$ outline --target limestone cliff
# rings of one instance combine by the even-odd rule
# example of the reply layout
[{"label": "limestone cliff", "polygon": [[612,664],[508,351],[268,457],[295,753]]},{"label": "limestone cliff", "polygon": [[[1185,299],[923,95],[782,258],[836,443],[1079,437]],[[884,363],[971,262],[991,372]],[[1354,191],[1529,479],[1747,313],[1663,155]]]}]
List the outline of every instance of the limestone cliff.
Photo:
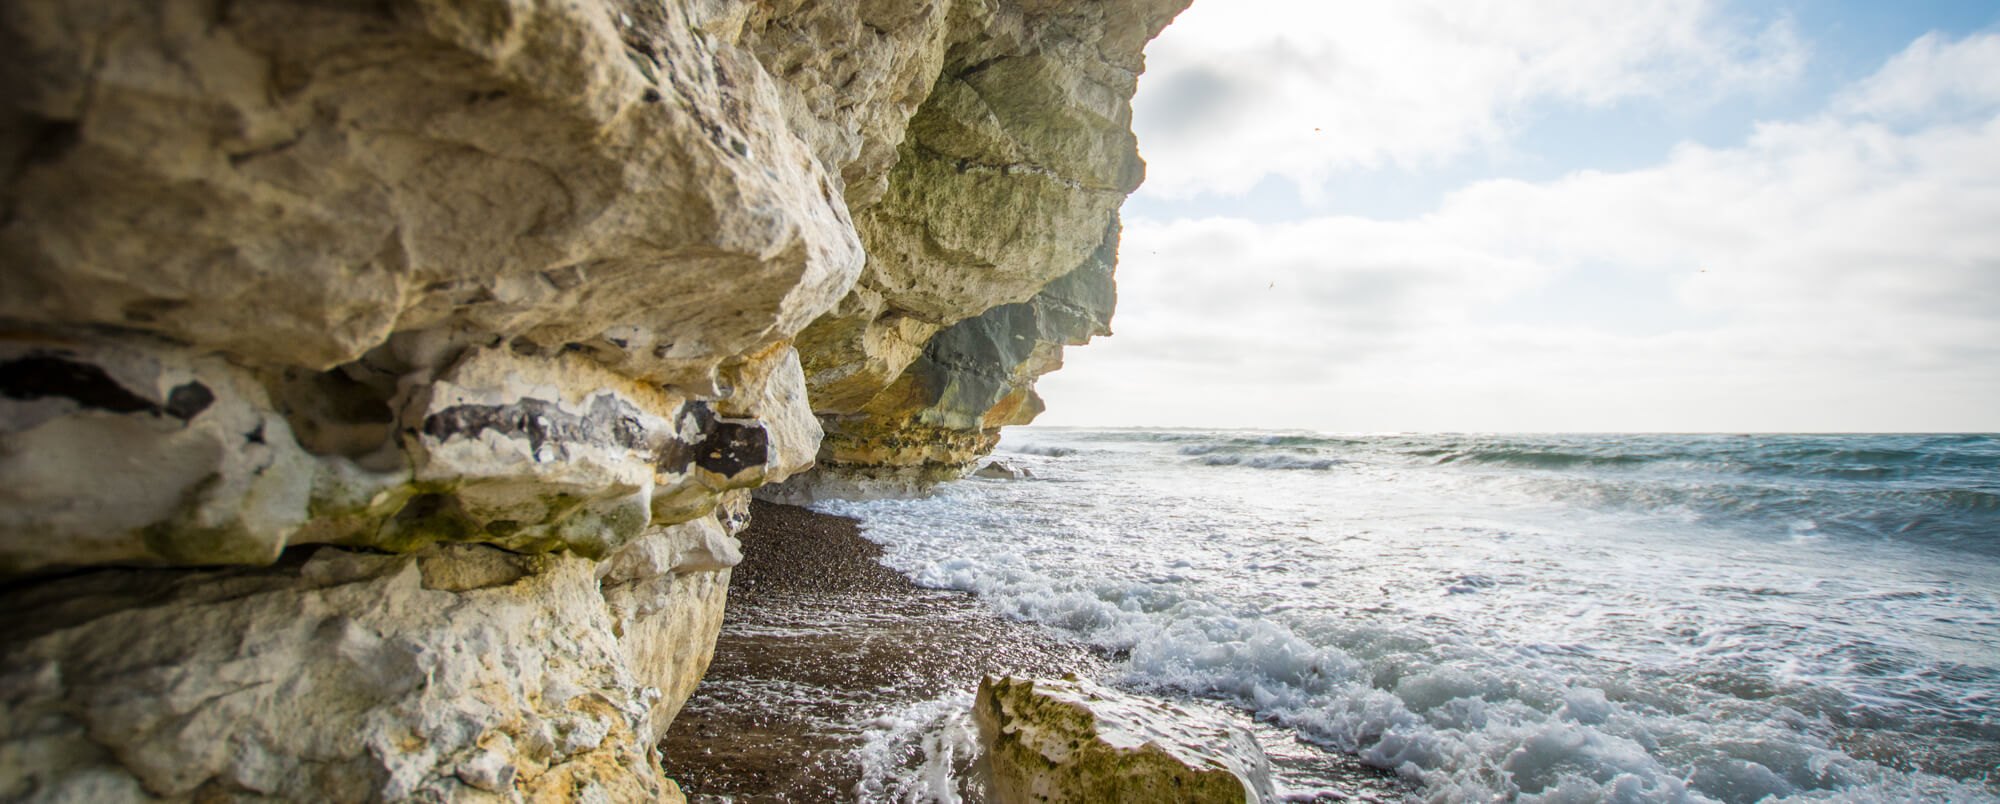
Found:
[{"label": "limestone cliff", "polygon": [[1034,416],[1033,378],[1059,364],[1060,347],[1108,331],[1117,205],[1140,179],[1127,108],[1145,44],[1186,0],[384,0],[13,0],[0,11],[0,459],[0,575],[13,621],[0,634],[0,798],[57,801],[223,798],[640,800],[673,795],[651,748],[707,666],[751,489],[802,474],[910,485],[953,475],[990,446],[998,427]]},{"label": "limestone cliff", "polygon": [[1118,207],[1142,178],[1127,106],[1142,64],[1139,48],[1187,3],[1171,0],[1116,3],[1035,3],[983,8],[968,32],[955,33],[929,97],[911,118],[880,200],[856,206],[855,220],[869,257],[853,292],[798,337],[813,402],[827,433],[819,454],[822,476],[915,486],[959,474],[991,447],[1002,425],[1027,423],[1041,407],[1031,388],[1034,378],[1059,365],[1060,348],[1108,332]]}]

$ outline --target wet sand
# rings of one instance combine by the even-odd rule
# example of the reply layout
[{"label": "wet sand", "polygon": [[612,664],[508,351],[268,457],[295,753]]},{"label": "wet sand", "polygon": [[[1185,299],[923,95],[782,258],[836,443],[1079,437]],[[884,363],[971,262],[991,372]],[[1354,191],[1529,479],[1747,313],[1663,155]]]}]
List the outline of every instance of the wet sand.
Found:
[{"label": "wet sand", "polygon": [[[1103,676],[1111,665],[1105,656],[1043,628],[999,618],[967,593],[922,588],[875,562],[881,548],[861,537],[856,521],[789,506],[757,502],[748,528],[741,535],[745,561],[734,570],[725,620],[711,668],[662,743],[665,769],[695,801],[814,802],[856,801],[862,770],[849,754],[863,743],[867,722],[917,703],[974,688],[984,674]],[[1259,738],[1291,782],[1338,788],[1355,800],[1391,801],[1404,797],[1402,783],[1351,758],[1299,743],[1270,728],[1257,728]]]}]

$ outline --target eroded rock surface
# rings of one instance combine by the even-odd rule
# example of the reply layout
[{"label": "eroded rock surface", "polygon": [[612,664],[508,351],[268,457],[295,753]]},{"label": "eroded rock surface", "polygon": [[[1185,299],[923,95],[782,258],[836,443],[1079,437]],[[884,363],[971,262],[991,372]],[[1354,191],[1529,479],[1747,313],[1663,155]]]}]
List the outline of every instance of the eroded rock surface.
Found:
[{"label": "eroded rock surface", "polygon": [[298,0],[17,0],[0,11],[0,397],[0,593],[20,615],[0,643],[6,712],[0,798],[95,801],[210,797],[648,800],[673,793],[649,751],[707,666],[752,488],[823,488],[808,478],[910,491],[968,469],[1002,426],[1034,417],[1033,378],[1060,364],[1060,348],[1108,332],[1117,205],[1141,178],[1126,107],[1149,40],[1186,0],[392,0],[375,4]]},{"label": "eroded rock surface", "polygon": [[35,801],[217,800],[245,796],[301,801],[655,800],[670,794],[650,747],[706,667],[729,570],[694,561],[642,579],[597,579],[601,564],[575,555],[522,556],[483,545],[434,545],[403,555],[354,552],[335,547],[303,548],[270,568],[206,570],[104,569],[9,593],[5,654],[0,657],[0,722],[7,750],[0,753],[0,798]]},{"label": "eroded rock surface", "polygon": [[822,481],[916,487],[965,473],[992,446],[1000,426],[1029,422],[1041,408],[1031,389],[1034,378],[1060,365],[1061,346],[1109,333],[1112,270],[1118,236],[1117,208],[1144,176],[1130,129],[1129,101],[1144,63],[1139,49],[1188,3],[1177,0],[1145,0],[1129,3],[973,5],[989,15],[949,48],[933,92],[912,118],[881,200],[854,213],[868,253],[867,266],[851,294],[799,335],[815,408],[826,420],[827,438],[820,455]]},{"label": "eroded rock surface", "polygon": [[0,574],[14,574],[46,566],[153,559],[184,564],[267,563],[276,559],[290,536],[308,520],[316,464],[292,436],[285,419],[272,410],[263,388],[245,371],[215,357],[139,344],[44,339],[31,342],[0,342],[0,535]]},{"label": "eroded rock surface", "polygon": [[989,676],[982,681],[974,703],[974,713],[991,772],[992,797],[1003,804],[1077,802],[1276,802],[1268,760],[1252,735],[1243,729],[1164,702],[1135,697],[1078,677],[1031,680]]},{"label": "eroded rock surface", "polygon": [[787,338],[843,296],[862,265],[861,245],[823,164],[785,121],[778,86],[747,50],[697,28],[699,12],[679,2],[399,2],[368,4],[99,0],[26,0],[7,4],[5,73],[12,93],[2,157],[9,167],[0,250],[0,315],[25,323],[130,327],[231,354],[246,364],[324,369],[359,359],[396,333],[453,327],[520,338],[525,349],[587,348],[632,378],[699,387],[721,361]]}]

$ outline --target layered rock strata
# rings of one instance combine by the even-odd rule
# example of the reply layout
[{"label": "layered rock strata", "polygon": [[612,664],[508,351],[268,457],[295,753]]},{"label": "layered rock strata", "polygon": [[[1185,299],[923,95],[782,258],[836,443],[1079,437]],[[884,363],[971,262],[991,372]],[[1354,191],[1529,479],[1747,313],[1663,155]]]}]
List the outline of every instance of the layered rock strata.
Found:
[{"label": "layered rock strata", "polygon": [[799,335],[809,386],[827,432],[815,480],[912,487],[961,474],[992,446],[1000,426],[1028,422],[1040,409],[1032,379],[1058,366],[1061,348],[1108,332],[1120,204],[1144,175],[1130,130],[1129,101],[1143,63],[1139,48],[1187,4],[1182,0],[1144,0],[1124,3],[1038,3],[980,7],[968,34],[957,30],[931,94],[910,120],[881,200],[856,209],[856,224],[868,249],[867,265],[851,294]]},{"label": "layered rock strata", "polygon": [[0,400],[0,595],[18,616],[0,642],[0,798],[57,801],[266,797],[366,801],[672,797],[651,749],[707,666],[751,490],[804,473],[909,485],[962,472],[1004,425],[1033,417],[1032,378],[1058,365],[1061,345],[1107,332],[1117,204],[1139,179],[1127,108],[1142,48],[1185,0],[764,0],[397,0],[363,5],[296,0],[17,0],[0,16]]}]

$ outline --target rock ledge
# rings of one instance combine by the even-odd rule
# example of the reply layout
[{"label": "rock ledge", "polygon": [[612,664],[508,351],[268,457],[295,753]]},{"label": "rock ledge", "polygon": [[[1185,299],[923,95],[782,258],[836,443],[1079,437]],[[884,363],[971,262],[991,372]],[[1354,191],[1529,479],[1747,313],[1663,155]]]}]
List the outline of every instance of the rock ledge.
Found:
[{"label": "rock ledge", "polygon": [[1161,701],[1142,699],[1078,677],[1030,680],[989,676],[982,681],[973,708],[992,777],[992,795],[1003,804],[1042,804],[1098,802],[1254,803],[1277,801],[1267,759],[1253,736],[1240,728]]}]

